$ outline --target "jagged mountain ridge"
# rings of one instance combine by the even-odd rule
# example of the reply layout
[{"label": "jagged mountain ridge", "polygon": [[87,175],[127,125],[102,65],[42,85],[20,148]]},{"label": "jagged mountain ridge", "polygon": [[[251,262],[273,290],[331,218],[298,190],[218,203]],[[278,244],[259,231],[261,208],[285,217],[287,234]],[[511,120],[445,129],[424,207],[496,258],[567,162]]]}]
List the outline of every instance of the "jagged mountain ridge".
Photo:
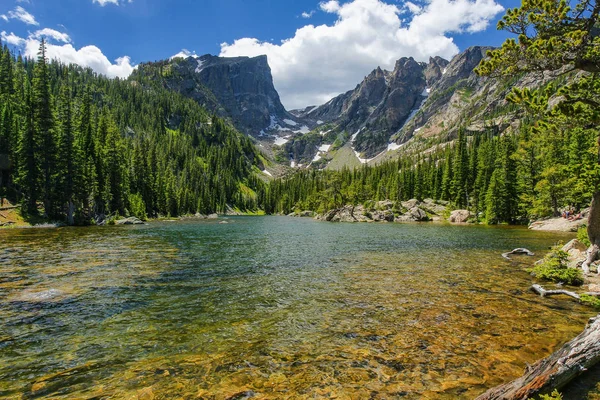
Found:
[{"label": "jagged mountain ridge", "polygon": [[327,123],[334,123],[338,128],[352,133],[355,150],[360,153],[365,153],[367,157],[373,156],[387,147],[389,138],[399,130],[410,116],[412,111],[420,105],[428,93],[428,89],[442,77],[444,69],[449,62],[439,57],[431,58],[429,63],[420,63],[411,58],[403,57],[397,61],[393,71],[385,71],[379,67],[374,70],[354,89],[338,96],[321,106],[310,108],[303,111],[294,113],[297,117],[315,124],[319,121]]},{"label": "jagged mountain ridge", "polygon": [[[465,50],[449,61],[433,56],[428,63],[418,62],[412,58],[400,58],[391,72],[377,67],[353,89],[334,98],[325,104],[288,112],[281,103],[275,88],[266,56],[226,58],[207,55],[200,57],[193,56],[154,63],[143,64],[130,79],[143,81],[144,76],[155,77],[161,85],[193,98],[208,109],[230,119],[239,130],[257,138],[268,157],[273,157],[278,163],[295,167],[337,168],[358,166],[367,163],[372,164],[396,157],[407,150],[416,139],[426,141],[433,138],[443,142],[452,140],[459,127],[467,127],[467,131],[476,132],[492,128],[500,132],[515,126],[519,115],[506,115],[506,95],[513,86],[534,86],[540,82],[530,76],[521,76],[509,82],[476,76],[474,69],[485,56],[490,47],[475,46]],[[426,151],[424,144],[415,151]]]},{"label": "jagged mountain ridge", "polygon": [[[332,116],[326,131],[337,131],[338,135],[330,151],[326,153],[319,150],[323,143],[328,143],[325,138],[321,142],[316,141],[311,152],[304,148],[302,160],[294,159],[295,164],[309,164],[319,168],[338,169],[345,166],[354,167],[363,164],[374,164],[397,157],[406,153],[425,153],[434,147],[452,141],[460,128],[465,128],[468,134],[472,134],[492,130],[498,134],[518,129],[522,111],[506,101],[506,97],[513,87],[538,87],[555,78],[550,73],[543,77],[536,74],[524,74],[507,79],[500,79],[478,76],[474,70],[492,47],[473,46],[458,54],[449,62],[440,58],[431,58],[428,64],[420,63],[422,75],[403,73],[415,82],[426,82],[415,86],[412,95],[418,89],[426,87],[418,99],[408,96],[404,98],[405,103],[414,105],[408,116],[405,108],[382,108],[388,113],[380,113],[381,108],[373,107],[368,118],[362,118],[360,113],[355,114],[352,123],[347,123],[344,113],[339,120]],[[313,114],[323,118],[341,102],[351,102],[351,98],[359,98],[381,73],[386,77],[386,71],[379,72],[377,68],[354,90],[339,96],[322,106],[309,108],[301,112],[294,112],[298,117],[305,118]],[[381,122],[393,120],[384,118],[395,111],[396,120],[404,118],[399,129],[390,124],[386,125]],[[404,88],[411,83],[400,80],[396,85]],[[348,126],[356,129],[356,122],[364,124],[357,130],[347,130]],[[295,143],[287,143],[286,150],[296,148]],[[383,95],[380,104],[387,105],[389,100]],[[316,166],[310,160],[311,155],[315,155]],[[402,65],[402,58],[395,66]],[[297,152],[293,151],[289,154],[296,156]],[[378,126],[371,121],[380,122]]]}]

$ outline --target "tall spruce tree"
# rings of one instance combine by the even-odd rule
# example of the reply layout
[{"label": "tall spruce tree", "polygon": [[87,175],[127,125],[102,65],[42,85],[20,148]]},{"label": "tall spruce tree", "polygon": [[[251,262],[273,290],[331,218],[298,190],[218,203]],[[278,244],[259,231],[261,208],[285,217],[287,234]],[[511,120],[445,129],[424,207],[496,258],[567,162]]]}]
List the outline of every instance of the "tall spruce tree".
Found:
[{"label": "tall spruce tree", "polygon": [[33,123],[36,141],[36,155],[40,161],[41,194],[46,214],[52,218],[57,216],[56,201],[56,161],[56,144],[50,87],[50,79],[47,62],[45,40],[42,39],[39,49],[38,58],[33,71],[32,84]]}]

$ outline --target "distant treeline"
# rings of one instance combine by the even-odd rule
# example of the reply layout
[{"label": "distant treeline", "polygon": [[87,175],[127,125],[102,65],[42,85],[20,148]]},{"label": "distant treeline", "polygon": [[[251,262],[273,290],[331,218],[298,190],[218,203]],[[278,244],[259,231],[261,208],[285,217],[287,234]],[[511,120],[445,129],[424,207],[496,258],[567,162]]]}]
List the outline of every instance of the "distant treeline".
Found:
[{"label": "distant treeline", "polygon": [[301,171],[289,177],[272,182],[264,196],[264,208],[267,213],[287,213],[304,210],[322,212],[348,204],[360,204],[370,200],[388,200],[401,201],[426,198],[449,201],[455,208],[468,208],[476,213],[480,220],[489,223],[524,223],[533,218],[555,215],[564,207],[588,208],[599,177],[597,144],[598,130],[592,127],[585,129],[566,121],[550,124],[539,121],[522,121],[519,132],[511,135],[497,136],[490,132],[468,136],[461,129],[454,141],[438,146],[437,150],[427,154],[405,157],[375,166],[366,166],[354,170],[330,171]]}]

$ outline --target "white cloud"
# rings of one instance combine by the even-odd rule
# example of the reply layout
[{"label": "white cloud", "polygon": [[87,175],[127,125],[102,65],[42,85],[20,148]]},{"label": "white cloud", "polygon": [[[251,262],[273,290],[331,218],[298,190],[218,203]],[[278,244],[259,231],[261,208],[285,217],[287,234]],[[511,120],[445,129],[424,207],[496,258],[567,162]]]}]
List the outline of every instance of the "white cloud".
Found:
[{"label": "white cloud", "polygon": [[45,28],[32,33],[31,37],[38,39],[44,38],[49,39],[53,39],[59,42],[68,43],[72,42],[68,34],[60,32],[50,28]]},{"label": "white cloud", "polygon": [[2,14],[1,16],[0,14],[0,19],[1,17],[4,21],[8,22],[9,20],[8,16],[4,14]]},{"label": "white cloud", "polygon": [[341,7],[338,1],[334,0],[330,0],[330,1],[320,3],[320,8],[324,11],[330,13],[335,13],[339,11]]},{"label": "white cloud", "polygon": [[305,26],[297,30],[294,36],[277,44],[262,42],[254,38],[244,38],[221,44],[221,56],[254,56],[266,54],[273,73],[275,84],[284,104],[289,108],[295,108],[324,103],[336,95],[352,88],[377,65],[387,69],[393,69],[396,60],[403,56],[411,56],[420,61],[427,61],[430,56],[438,55],[449,59],[460,51],[449,34],[478,32],[486,29],[491,19],[504,9],[494,0],[429,0],[420,7],[413,3],[407,3],[401,8],[380,0],[355,0],[341,4],[337,1],[332,0],[320,3],[320,10],[337,15],[337,20],[333,25]]},{"label": "white cloud", "polygon": [[[124,0],[123,1],[117,0],[92,0],[93,3],[97,3],[101,5],[100,6],[104,7],[105,5],[110,4],[118,5],[126,1]],[[128,3],[132,3],[132,0],[127,0]]]},{"label": "white cloud", "polygon": [[39,25],[34,16],[28,12],[21,6],[17,6],[14,10],[8,12],[7,15],[0,16],[6,21],[9,19],[16,19],[27,24],[36,26]]},{"label": "white cloud", "polygon": [[19,46],[19,47],[25,44],[26,40],[16,35],[12,32],[8,34],[4,31],[2,31],[0,35],[3,41],[4,42],[10,44],[10,45]]},{"label": "white cloud", "polygon": [[44,36],[66,43],[60,45],[48,43],[46,55],[50,59],[57,59],[67,64],[74,63],[85,67],[89,67],[98,73],[111,77],[127,78],[135,68],[128,56],[117,58],[113,64],[102,52],[97,46],[90,45],[77,49],[70,43],[69,35],[46,28],[31,34],[26,38],[20,38],[12,33],[8,34],[3,31],[1,34],[2,39],[7,42],[21,48],[26,57],[36,58],[40,44],[39,37]]},{"label": "white cloud", "polygon": [[307,19],[311,18],[314,15],[315,11],[313,10],[314,11],[306,12],[307,11],[303,12],[302,11],[301,17]]},{"label": "white cloud", "polygon": [[93,3],[98,3],[101,5],[99,6],[104,6],[107,4],[112,4],[119,5],[119,4],[118,0],[93,0]]}]

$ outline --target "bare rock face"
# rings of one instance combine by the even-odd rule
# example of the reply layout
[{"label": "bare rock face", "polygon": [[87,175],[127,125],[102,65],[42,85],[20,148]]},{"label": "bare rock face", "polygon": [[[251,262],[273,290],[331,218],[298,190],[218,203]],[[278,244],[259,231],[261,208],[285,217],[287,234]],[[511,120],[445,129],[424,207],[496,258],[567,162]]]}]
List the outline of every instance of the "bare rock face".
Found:
[{"label": "bare rock face", "polygon": [[472,217],[472,213],[470,211],[466,210],[453,210],[449,218],[449,222],[456,223],[465,223]]},{"label": "bare rock face", "polygon": [[548,231],[576,232],[582,226],[586,224],[587,220],[587,216],[589,212],[589,208],[581,212],[581,218],[574,220],[569,220],[561,217],[545,219],[536,221],[530,224],[529,229],[535,230]]},{"label": "bare rock face", "polygon": [[162,85],[193,99],[206,108],[222,117],[229,118],[240,131],[255,136],[271,125],[273,119],[280,121],[287,119],[293,120],[296,118],[286,111],[274,86],[271,71],[266,56],[225,58],[209,55],[199,57],[177,58],[172,60],[141,64],[129,79],[135,80],[146,75],[158,68],[162,73],[153,75],[161,81]]},{"label": "bare rock face", "polygon": [[293,112],[295,115],[307,121],[322,121],[335,124],[339,129],[355,135],[353,141],[354,150],[362,154],[367,158],[371,158],[386,149],[391,136],[399,130],[415,109],[419,107],[427,96],[427,86],[436,82],[443,76],[443,70],[448,62],[440,57],[432,58],[428,64],[416,62],[413,58],[403,57],[397,61],[393,71],[385,71],[378,67],[374,70],[354,89],[338,96],[321,106]]}]

